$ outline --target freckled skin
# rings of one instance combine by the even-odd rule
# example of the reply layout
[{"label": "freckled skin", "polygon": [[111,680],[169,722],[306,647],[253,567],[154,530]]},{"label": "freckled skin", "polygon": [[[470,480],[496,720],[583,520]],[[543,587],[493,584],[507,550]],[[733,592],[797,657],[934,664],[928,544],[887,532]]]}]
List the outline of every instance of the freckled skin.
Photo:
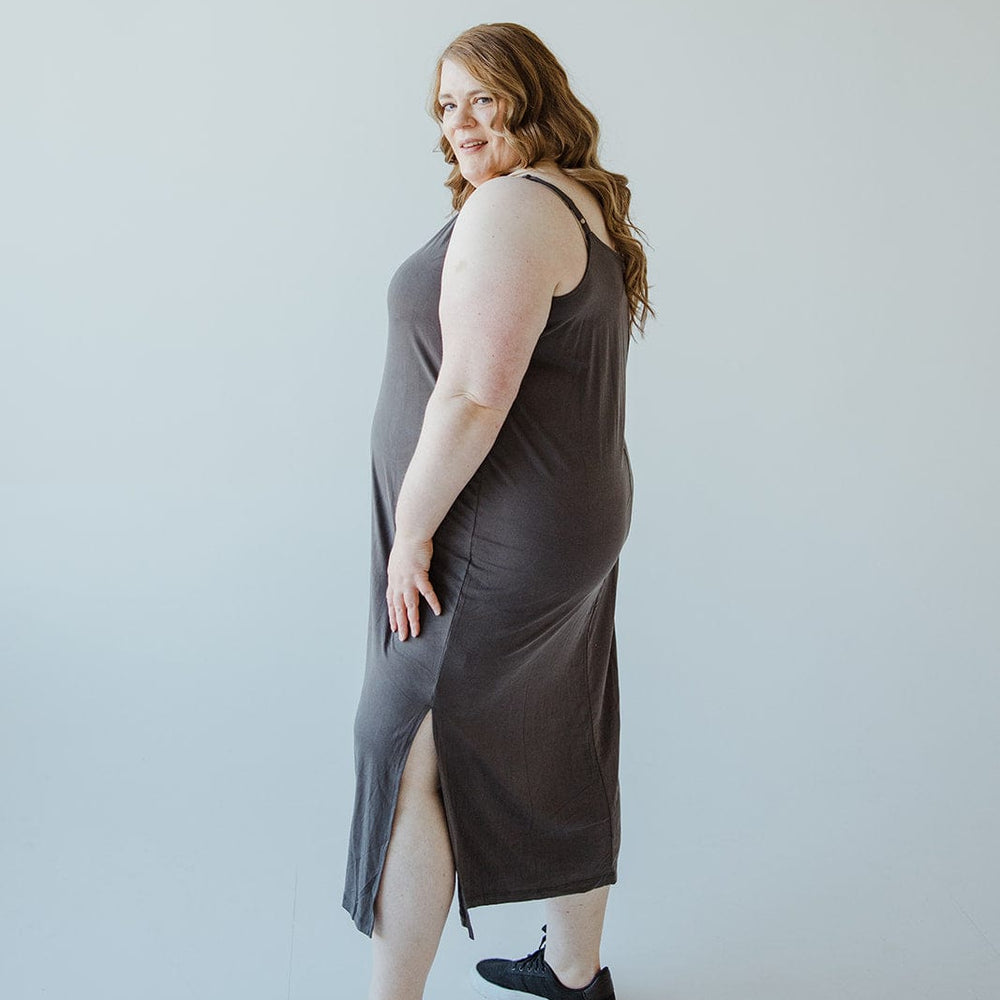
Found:
[{"label": "freckled skin", "polygon": [[[499,110],[498,101],[461,64],[446,58],[442,63],[439,99],[443,117],[441,124],[442,133],[454,151],[462,174],[475,188],[493,177],[505,175],[518,166],[518,157],[499,132],[493,130],[492,125]],[[473,139],[486,140],[486,145],[471,150],[461,149],[462,142]]]}]

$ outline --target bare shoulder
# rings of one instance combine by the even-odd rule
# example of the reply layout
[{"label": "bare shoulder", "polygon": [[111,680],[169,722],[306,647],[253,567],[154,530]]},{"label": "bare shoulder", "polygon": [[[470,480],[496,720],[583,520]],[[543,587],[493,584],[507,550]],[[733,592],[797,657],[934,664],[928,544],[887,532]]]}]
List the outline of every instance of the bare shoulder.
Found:
[{"label": "bare shoulder", "polygon": [[501,245],[507,250],[518,248],[524,251],[551,249],[552,221],[557,218],[559,205],[553,206],[553,199],[540,189],[540,185],[526,183],[523,176],[505,176],[494,177],[483,183],[469,196],[458,215],[453,237],[461,242],[487,242]]}]

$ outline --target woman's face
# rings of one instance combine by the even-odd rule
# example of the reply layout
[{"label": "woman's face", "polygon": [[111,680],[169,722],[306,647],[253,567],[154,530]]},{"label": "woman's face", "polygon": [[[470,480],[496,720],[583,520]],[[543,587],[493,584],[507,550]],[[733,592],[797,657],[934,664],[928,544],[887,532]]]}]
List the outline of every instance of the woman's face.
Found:
[{"label": "woman's face", "polygon": [[477,187],[489,179],[506,174],[519,165],[519,158],[500,133],[493,131],[491,126],[500,109],[498,100],[459,63],[446,58],[442,64],[438,99],[442,114],[441,131],[454,151],[459,168],[464,178]]}]

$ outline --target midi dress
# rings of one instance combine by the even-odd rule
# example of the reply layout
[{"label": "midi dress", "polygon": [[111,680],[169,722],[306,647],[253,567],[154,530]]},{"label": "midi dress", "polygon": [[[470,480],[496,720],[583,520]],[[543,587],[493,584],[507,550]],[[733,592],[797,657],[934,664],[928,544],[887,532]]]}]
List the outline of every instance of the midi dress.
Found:
[{"label": "midi dress", "polygon": [[587,247],[586,273],[573,290],[555,297],[512,406],[488,454],[456,499],[434,535],[430,579],[442,606],[438,617],[422,602],[420,635],[401,642],[390,629],[385,598],[396,503],[441,363],[442,341],[438,313],[443,263],[457,214],[397,268],[388,288],[388,332],[384,372],[371,430],[372,521],[370,610],[365,671],[354,723],[355,795],[349,838],[343,905],[364,935],[374,933],[374,905],[384,865],[403,770],[415,733],[430,709],[441,792],[456,874],[461,925],[473,936],[470,907],[579,893],[616,882],[620,839],[619,694],[615,618],[619,557],[632,521],[633,478],[625,438],[625,378],[630,339],[630,317],[621,256],[592,232],[574,201],[554,184],[524,173],[552,189],[578,218]]}]

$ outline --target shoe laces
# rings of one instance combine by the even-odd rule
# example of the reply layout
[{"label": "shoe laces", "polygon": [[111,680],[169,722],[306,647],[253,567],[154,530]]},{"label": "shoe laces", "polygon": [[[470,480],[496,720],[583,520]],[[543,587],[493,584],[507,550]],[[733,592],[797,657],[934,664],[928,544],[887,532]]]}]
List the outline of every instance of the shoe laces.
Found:
[{"label": "shoe laces", "polygon": [[544,971],[545,962],[544,956],[546,937],[547,925],[542,925],[542,936],[539,948],[524,958],[514,962],[512,967],[514,971],[533,972],[540,972]]}]

